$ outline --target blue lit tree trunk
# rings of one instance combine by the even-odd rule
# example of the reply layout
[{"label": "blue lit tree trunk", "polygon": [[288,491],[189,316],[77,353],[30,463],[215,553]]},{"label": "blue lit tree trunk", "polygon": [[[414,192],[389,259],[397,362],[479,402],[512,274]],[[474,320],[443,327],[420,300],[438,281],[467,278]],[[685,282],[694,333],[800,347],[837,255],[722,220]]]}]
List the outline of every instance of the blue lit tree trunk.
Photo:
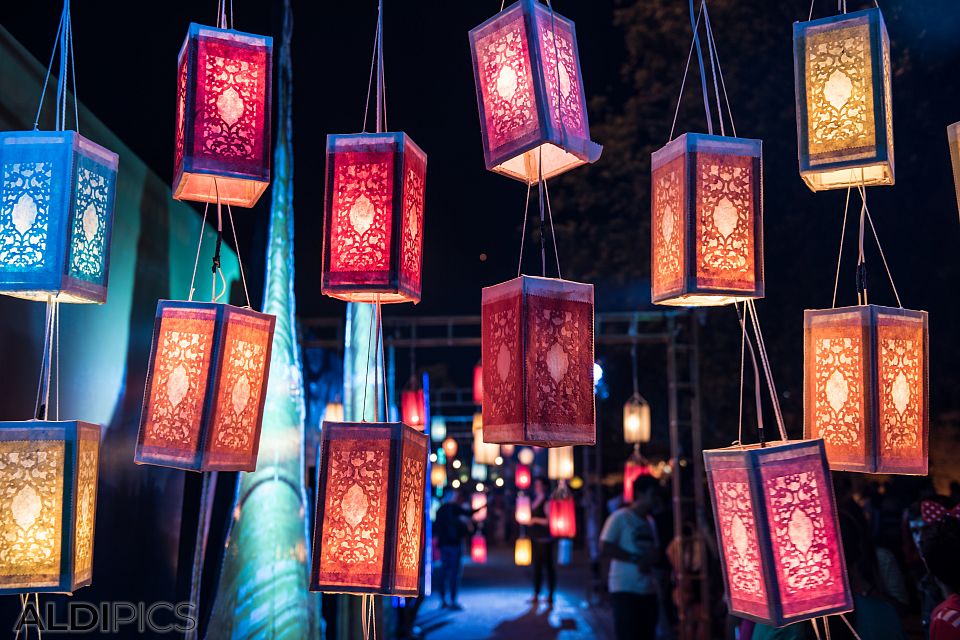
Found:
[{"label": "blue lit tree trunk", "polygon": [[271,216],[265,280],[264,311],[277,317],[257,471],[242,474],[212,617],[207,638],[320,638],[319,596],[308,592],[308,515],[311,511],[304,487],[304,389],[295,322],[293,239],[292,76],[290,49],[292,16],[289,0],[285,4],[284,31],[280,59],[277,144],[275,148]]}]

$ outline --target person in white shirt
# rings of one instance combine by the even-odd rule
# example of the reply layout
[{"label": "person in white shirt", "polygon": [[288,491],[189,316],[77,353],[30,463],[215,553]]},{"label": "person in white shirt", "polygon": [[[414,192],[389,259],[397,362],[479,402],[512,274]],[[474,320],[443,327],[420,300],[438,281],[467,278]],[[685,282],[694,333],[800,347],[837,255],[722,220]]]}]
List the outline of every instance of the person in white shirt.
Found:
[{"label": "person in white shirt", "polygon": [[606,521],[600,535],[602,556],[611,559],[608,584],[613,610],[617,640],[654,640],[658,615],[658,606],[653,568],[660,557],[660,546],[652,513],[659,499],[659,482],[651,476],[640,476],[634,481],[633,490],[634,501],[611,514]]}]

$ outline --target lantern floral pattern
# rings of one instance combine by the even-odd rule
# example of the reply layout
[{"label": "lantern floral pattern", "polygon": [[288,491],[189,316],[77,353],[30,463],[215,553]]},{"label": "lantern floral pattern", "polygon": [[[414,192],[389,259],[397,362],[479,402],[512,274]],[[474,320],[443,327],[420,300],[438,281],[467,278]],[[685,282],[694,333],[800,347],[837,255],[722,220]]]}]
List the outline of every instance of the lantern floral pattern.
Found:
[{"label": "lantern floral pattern", "polygon": [[593,285],[553,279],[522,276],[516,279],[484,289],[482,302],[483,404],[483,437],[486,442],[551,446],[595,443],[593,380]]},{"label": "lantern floral pattern", "polygon": [[738,300],[763,297],[762,209],[761,190],[761,141],[700,134],[684,134],[652,155],[652,271],[653,301],[658,304],[681,306],[704,306],[728,304]]},{"label": "lantern floral pattern", "polygon": [[311,591],[416,595],[419,591],[423,537],[424,499],[428,440],[425,435],[401,423],[325,423],[321,433],[321,462],[311,579]]},{"label": "lantern floral pattern", "polygon": [[881,473],[926,474],[929,424],[927,400],[928,392],[928,333],[926,312],[869,305],[828,310],[809,310],[805,312],[805,435],[824,439],[831,468],[836,470]]},{"label": "lantern floral pattern", "polygon": [[704,456],[714,512],[729,607],[733,614],[777,627],[794,622],[852,610],[852,598],[847,578],[832,486],[822,440],[807,440],[704,451]]},{"label": "lantern floral pattern", "polygon": [[800,145],[800,174],[813,191],[860,186],[894,184],[891,73],[888,35],[880,9],[874,8],[794,25],[794,38],[798,129]]}]

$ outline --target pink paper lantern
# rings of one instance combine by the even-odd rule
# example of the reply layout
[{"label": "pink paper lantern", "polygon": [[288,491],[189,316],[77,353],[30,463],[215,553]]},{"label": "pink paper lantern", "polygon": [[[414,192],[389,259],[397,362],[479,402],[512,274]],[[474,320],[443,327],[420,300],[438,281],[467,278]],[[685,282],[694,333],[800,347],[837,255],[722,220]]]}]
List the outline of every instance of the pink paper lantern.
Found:
[{"label": "pink paper lantern", "polygon": [[551,498],[549,504],[549,515],[548,520],[550,533],[552,537],[559,538],[574,538],[576,535],[576,510],[574,498],[569,492],[563,492],[556,495]]},{"label": "pink paper lantern", "polygon": [[728,605],[732,614],[778,627],[803,620],[851,611],[853,604],[847,577],[831,479],[822,440],[805,440],[703,451],[718,537]]},{"label": "pink paper lantern", "polygon": [[530,487],[532,478],[531,475],[531,471],[528,465],[524,464],[518,464],[516,469],[515,476],[516,487],[521,490],[525,490]]},{"label": "pink paper lantern", "polygon": [[484,564],[487,560],[487,546],[485,538],[481,533],[476,533],[471,540],[471,561],[478,564]]}]

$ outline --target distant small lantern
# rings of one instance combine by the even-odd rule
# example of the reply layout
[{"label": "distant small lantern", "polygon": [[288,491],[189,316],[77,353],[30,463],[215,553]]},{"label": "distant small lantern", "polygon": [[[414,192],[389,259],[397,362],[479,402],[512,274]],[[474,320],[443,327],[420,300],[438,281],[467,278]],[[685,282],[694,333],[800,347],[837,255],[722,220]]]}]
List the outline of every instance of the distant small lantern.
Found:
[{"label": "distant small lantern", "polygon": [[566,566],[571,564],[572,560],[573,540],[565,538],[559,540],[557,544],[557,562],[558,566]]},{"label": "distant small lantern", "polygon": [[957,195],[958,207],[960,207],[960,121],[951,125],[947,128],[948,140],[951,158],[956,195]]},{"label": "distant small lantern", "polygon": [[42,592],[71,593],[92,583],[94,537],[101,427],[97,425],[81,422],[28,421],[24,422],[0,422],[0,507],[3,513],[0,523],[0,595]]},{"label": "distant small lantern", "polygon": [[401,412],[404,423],[422,432],[425,426],[425,410],[424,393],[422,389],[406,390],[400,393]]},{"label": "distant small lantern", "polygon": [[485,482],[488,478],[488,467],[484,464],[478,463],[475,459],[471,464],[471,479],[481,482]]},{"label": "distant small lantern", "polygon": [[515,515],[515,520],[520,525],[529,525],[532,517],[530,498],[522,493],[516,496]]},{"label": "distant small lantern", "polygon": [[256,467],[276,317],[226,304],[161,300],[158,304],[135,458],[137,464],[152,464],[195,471],[254,471]]},{"label": "distant small lantern", "polygon": [[480,491],[472,493],[471,502],[471,508],[474,512],[471,518],[476,522],[483,522],[487,516],[487,495]]},{"label": "distant small lantern", "polygon": [[472,30],[469,35],[474,71],[486,169],[532,184],[541,177],[548,179],[583,164],[596,162],[603,148],[591,141],[574,23],[536,0],[521,0]]},{"label": "distant small lantern", "polygon": [[514,558],[516,566],[529,566],[532,561],[532,543],[531,539],[525,536],[520,536],[515,543],[515,551]]},{"label": "distant small lantern", "polygon": [[549,511],[548,518],[550,535],[555,538],[574,538],[576,534],[576,510],[574,498],[564,485],[549,500]]},{"label": "distant small lantern", "polygon": [[443,440],[442,447],[445,454],[448,459],[454,459],[458,451],[458,444],[454,438],[449,436]]},{"label": "distant small lantern", "polygon": [[447,436],[447,429],[446,418],[442,416],[431,416],[431,425],[430,434],[432,442],[442,442]]},{"label": "distant small lantern", "polygon": [[515,449],[515,445],[511,444],[504,444],[500,446],[500,450],[503,457],[508,458],[513,455]]},{"label": "distant small lantern", "polygon": [[486,540],[482,533],[478,532],[472,536],[470,548],[471,550],[471,560],[473,563],[482,564],[486,563],[487,559],[487,547]]},{"label": "distant small lantern", "polygon": [[518,456],[518,460],[520,464],[530,466],[528,465],[532,465],[535,459],[535,454],[533,449],[526,447],[519,449]]},{"label": "distant small lantern", "polygon": [[887,30],[880,9],[870,9],[794,24],[794,54],[800,174],[812,191],[852,187],[850,186],[894,185],[894,159],[890,54]]},{"label": "distant small lantern", "polygon": [[500,449],[498,445],[484,442],[484,427],[481,413],[474,414],[473,425],[473,446],[474,460],[478,463],[486,465],[495,465],[497,457],[500,455]]},{"label": "distant small lantern", "polygon": [[476,406],[481,406],[483,401],[483,368],[481,362],[474,366],[473,377],[473,401]]},{"label": "distant small lantern", "polygon": [[804,433],[806,438],[823,438],[831,470],[926,475],[928,469],[928,436],[929,432],[928,321],[926,312],[871,305],[823,310],[807,310],[804,314],[804,399]]},{"label": "distant small lantern", "polygon": [[623,424],[624,442],[636,444],[649,442],[651,437],[651,418],[649,405],[643,397],[634,393],[624,406],[623,413]]},{"label": "distant small lantern", "polygon": [[324,420],[330,422],[342,422],[344,419],[344,408],[342,403],[336,402],[331,402],[326,405],[324,416]]},{"label": "distant small lantern", "polygon": [[402,423],[324,423],[321,433],[320,464],[310,587],[313,591],[406,596],[418,596],[422,568],[424,502],[428,440],[424,434]]},{"label": "distant small lantern", "polygon": [[762,141],[730,137],[687,133],[673,140],[652,155],[652,268],[652,299],[655,304],[687,307],[723,305],[764,296],[762,176]]},{"label": "distant small lantern", "polygon": [[420,302],[421,292],[425,183],[427,156],[405,133],[362,133],[346,135],[329,135],[327,139],[326,188],[321,290],[323,294],[350,302],[383,303]]},{"label": "distant small lantern", "polygon": [[763,448],[758,445],[704,451],[704,456],[721,556],[727,601],[731,613],[776,627],[813,618],[851,611],[853,607],[845,566],[832,484],[822,440],[773,443]]},{"label": "distant small lantern", "polygon": [[515,473],[515,483],[518,490],[525,490],[529,488],[531,484],[531,471],[529,466],[525,464],[518,464]]},{"label": "distant small lantern", "polygon": [[574,463],[573,446],[569,447],[562,447],[552,448],[548,450],[548,478],[551,480],[571,480],[574,476]]},{"label": "distant small lantern", "polygon": [[74,131],[30,131],[26,132],[0,132],[0,293],[33,300],[46,300],[52,297],[66,303],[102,303],[106,301],[118,161],[116,154],[88,140]]},{"label": "distant small lantern", "polygon": [[637,454],[626,461],[624,469],[624,482],[623,489],[624,503],[631,504],[634,498],[633,489],[634,481],[639,477],[653,475],[649,464]]},{"label": "distant small lantern", "polygon": [[594,445],[596,441],[595,409],[593,387],[594,349],[594,309],[593,286],[559,279],[522,276],[507,282],[484,288],[482,294],[482,344],[484,375],[484,404],[483,408],[484,440],[488,442],[546,446]]},{"label": "distant small lantern", "polygon": [[173,195],[175,199],[253,207],[270,183],[272,80],[272,38],[228,29],[221,29],[192,23],[179,54],[176,117],[176,138]]},{"label": "distant small lantern", "polygon": [[445,464],[435,464],[432,466],[430,475],[432,487],[439,488],[446,486],[447,482],[447,472]]}]

